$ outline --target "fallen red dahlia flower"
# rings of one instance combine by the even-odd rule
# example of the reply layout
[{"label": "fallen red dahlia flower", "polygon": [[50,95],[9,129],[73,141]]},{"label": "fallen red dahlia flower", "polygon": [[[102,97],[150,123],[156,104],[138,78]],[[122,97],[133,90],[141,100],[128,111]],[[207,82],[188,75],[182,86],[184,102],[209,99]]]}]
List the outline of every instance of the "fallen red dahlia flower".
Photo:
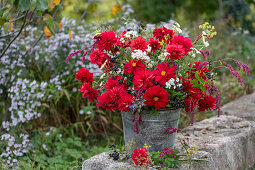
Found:
[{"label": "fallen red dahlia flower", "polygon": [[147,150],[144,148],[137,149],[139,148],[135,149],[131,155],[131,157],[133,161],[136,164],[134,165],[141,166],[145,166],[145,167],[149,166],[151,162],[148,159]]}]

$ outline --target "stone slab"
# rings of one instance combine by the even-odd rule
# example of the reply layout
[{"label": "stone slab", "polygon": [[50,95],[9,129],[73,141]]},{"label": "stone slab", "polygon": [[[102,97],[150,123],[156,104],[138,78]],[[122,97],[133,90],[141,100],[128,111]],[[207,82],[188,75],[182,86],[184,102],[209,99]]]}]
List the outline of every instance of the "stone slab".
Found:
[{"label": "stone slab", "polygon": [[255,121],[255,91],[254,93],[247,95],[241,97],[233,101],[222,106],[221,110],[221,114],[227,115],[231,115],[243,118],[249,121]]}]

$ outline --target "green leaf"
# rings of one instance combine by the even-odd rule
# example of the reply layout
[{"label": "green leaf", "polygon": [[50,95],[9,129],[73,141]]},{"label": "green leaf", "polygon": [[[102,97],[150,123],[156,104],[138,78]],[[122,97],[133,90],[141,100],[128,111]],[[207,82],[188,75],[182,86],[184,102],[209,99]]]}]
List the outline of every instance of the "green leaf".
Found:
[{"label": "green leaf", "polygon": [[196,79],[199,80],[200,80],[200,78],[198,72],[196,70],[195,75]]},{"label": "green leaf", "polygon": [[37,2],[37,6],[38,10],[43,11],[47,9],[48,9],[48,1],[46,0],[38,0]]},{"label": "green leaf", "polygon": [[153,109],[150,111],[150,115],[154,115],[154,116],[158,114],[158,113],[157,109]]},{"label": "green leaf", "polygon": [[70,97],[68,92],[65,88],[64,91],[64,92],[69,102],[70,102]]},{"label": "green leaf", "polygon": [[7,22],[7,20],[6,19],[0,18],[0,26],[5,25],[3,24]]},{"label": "green leaf", "polygon": [[106,115],[106,113],[105,112],[101,110],[99,110],[95,111],[104,115]]},{"label": "green leaf", "polygon": [[31,3],[31,1],[29,0],[19,0],[19,7],[22,12],[23,12],[30,9]]},{"label": "green leaf", "polygon": [[207,84],[204,86],[213,86],[213,84]]},{"label": "green leaf", "polygon": [[75,12],[79,12],[79,9],[75,6],[73,6],[73,8]]},{"label": "green leaf", "polygon": [[42,16],[43,15],[43,11],[39,11],[38,9],[37,14],[38,16]]},{"label": "green leaf", "polygon": [[54,22],[52,18],[48,18],[46,21],[46,23],[49,29],[53,36],[54,34],[55,36],[54,26]]},{"label": "green leaf", "polygon": [[68,26],[64,26],[64,33],[67,34],[69,33],[69,27]]},{"label": "green leaf", "polygon": [[0,10],[0,16],[2,16],[7,9],[9,8],[5,7],[1,9]]},{"label": "green leaf", "polygon": [[14,0],[12,5],[16,8],[17,8],[19,4],[19,0]]}]

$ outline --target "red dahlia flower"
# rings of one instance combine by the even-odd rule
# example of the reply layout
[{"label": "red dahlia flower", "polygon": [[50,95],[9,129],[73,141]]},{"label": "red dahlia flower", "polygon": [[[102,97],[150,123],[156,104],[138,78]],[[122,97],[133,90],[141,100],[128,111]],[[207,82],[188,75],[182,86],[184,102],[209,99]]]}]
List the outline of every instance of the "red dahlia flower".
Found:
[{"label": "red dahlia flower", "polygon": [[153,71],[153,73],[155,76],[155,81],[156,81],[161,85],[165,85],[171,78],[175,78],[175,71],[176,71],[174,66],[169,67],[167,61],[166,63],[162,62],[157,65],[157,69]]},{"label": "red dahlia flower", "polygon": [[168,93],[164,88],[159,86],[159,85],[151,87],[145,92],[146,93],[142,96],[144,97],[146,101],[144,103],[148,105],[149,106],[154,106],[158,111],[161,108],[165,108],[168,103],[169,99],[168,98],[169,94]]},{"label": "red dahlia flower", "polygon": [[128,112],[130,110],[129,106],[131,106],[133,104],[134,100],[134,98],[131,94],[125,93],[120,99],[118,106],[118,108],[121,112],[122,111]]},{"label": "red dahlia flower", "polygon": [[154,38],[155,37],[160,41],[164,41],[168,44],[173,40],[175,32],[173,32],[173,30],[168,29],[164,27],[160,28],[158,28],[154,29],[153,34]]},{"label": "red dahlia flower", "polygon": [[187,78],[183,77],[179,77],[180,80],[183,85],[183,92],[188,93],[191,91],[193,85],[194,84],[189,81],[185,79]]},{"label": "red dahlia flower", "polygon": [[79,80],[81,82],[85,82],[89,83],[87,82],[92,82],[94,81],[93,76],[93,74],[89,72],[89,70],[85,68],[82,68],[78,70],[75,76],[77,80]]},{"label": "red dahlia flower", "polygon": [[119,83],[120,79],[122,79],[122,77],[120,76],[113,76],[109,78],[108,77],[107,83],[105,85],[106,90],[108,91],[114,88],[115,87],[119,87],[119,86],[123,88],[123,89],[127,89],[127,87],[125,83],[127,82],[123,81],[123,83]]},{"label": "red dahlia flower", "polygon": [[139,89],[141,88],[145,90],[148,89],[148,88],[153,86],[154,77],[155,77],[151,71],[149,70],[145,70],[137,72],[133,79],[133,84],[135,89]]},{"label": "red dahlia flower", "polygon": [[83,83],[83,84],[79,89],[78,91],[82,93],[83,94],[83,98],[88,97],[89,101],[91,102],[98,97],[98,94],[99,90],[94,89],[91,85],[90,87],[90,83]]},{"label": "red dahlia flower", "polygon": [[106,50],[110,51],[111,50],[111,46],[112,47],[116,44],[117,40],[117,38],[114,32],[112,31],[106,31],[102,33],[101,32],[101,37],[99,41],[98,42],[97,47],[100,47],[98,48],[102,50]]},{"label": "red dahlia flower", "polygon": [[135,74],[136,72],[144,70],[146,67],[146,65],[142,63],[144,62],[140,60],[136,61],[137,60],[129,60],[129,61],[128,63],[124,63],[124,68],[123,66],[124,70],[124,73],[128,73]]},{"label": "red dahlia flower", "polygon": [[192,43],[192,42],[189,38],[185,37],[182,35],[179,35],[175,36],[171,43],[172,44],[178,44],[183,46],[185,53],[185,55],[188,55],[188,52],[192,51],[191,47],[193,46]]},{"label": "red dahlia flower", "polygon": [[131,41],[131,45],[132,51],[136,50],[140,50],[144,51],[148,48],[147,46],[148,42],[145,40],[147,39],[145,39],[141,36],[139,36],[137,37]]},{"label": "red dahlia flower", "polygon": [[100,68],[102,64],[107,60],[105,59],[110,59],[110,58],[104,51],[97,49],[95,50],[91,53],[90,54],[91,63],[93,63],[99,66],[99,68]]},{"label": "red dahlia flower", "polygon": [[151,49],[153,52],[153,53],[157,52],[155,51],[158,50],[161,46],[158,40],[156,40],[152,38],[150,38],[150,40],[149,44],[151,48]]},{"label": "red dahlia flower", "polygon": [[121,100],[120,99],[127,94],[123,87],[118,86],[113,88],[107,92],[104,93],[100,96],[97,99],[99,103],[96,104],[96,106],[100,107],[100,106],[108,110],[115,112],[118,108]]},{"label": "red dahlia flower", "polygon": [[201,63],[200,59],[198,62],[194,62],[194,65],[193,66],[190,64],[189,65],[190,68],[192,66],[192,69],[190,69],[190,73],[188,70],[186,73],[186,74],[190,74],[190,78],[193,79],[195,78],[195,74],[197,71],[200,78],[202,77],[205,81],[207,78],[207,76],[203,74],[206,72],[210,72],[210,71],[206,66],[202,66]]},{"label": "red dahlia flower", "polygon": [[201,89],[198,87],[195,87],[191,88],[191,89],[189,93],[191,97],[197,100],[201,98],[202,96],[203,98],[203,93]]},{"label": "red dahlia flower", "polygon": [[201,98],[198,102],[198,109],[199,111],[212,110],[216,109],[216,98],[215,98],[212,96],[208,96],[210,95],[206,96],[202,99]]},{"label": "red dahlia flower", "polygon": [[185,50],[184,50],[182,45],[174,44],[168,44],[166,47],[166,52],[170,53],[168,54],[170,55],[166,57],[169,57],[174,60],[179,60],[184,57],[182,56],[185,54]]},{"label": "red dahlia flower", "polygon": [[139,148],[135,149],[131,155],[132,160],[134,161],[135,165],[140,166],[146,166],[146,167],[151,163],[148,159],[147,150],[144,148],[137,149]]}]

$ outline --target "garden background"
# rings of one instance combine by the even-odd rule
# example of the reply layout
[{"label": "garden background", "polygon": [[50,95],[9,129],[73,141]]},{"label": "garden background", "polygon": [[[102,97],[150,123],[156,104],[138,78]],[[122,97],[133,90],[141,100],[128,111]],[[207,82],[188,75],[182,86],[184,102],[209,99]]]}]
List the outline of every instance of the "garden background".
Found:
[{"label": "garden background", "polygon": [[[242,95],[252,93],[254,86],[255,44],[255,0],[249,0],[154,0],[146,1],[140,0],[43,0],[1,0],[0,9],[0,115],[1,126],[0,131],[0,168],[43,169],[81,169],[82,161],[96,154],[109,150],[110,144],[123,145],[122,123],[120,113],[113,113],[97,108],[94,103],[89,103],[78,91],[80,83],[74,80],[76,71],[84,67],[99,75],[100,71],[95,65],[91,64],[88,54],[82,62],[82,54],[74,55],[66,64],[66,59],[69,53],[81,49],[90,48],[94,34],[109,29],[119,32],[129,29],[135,29],[143,25],[152,27],[173,25],[175,21],[179,23],[185,34],[194,40],[201,30],[199,26],[206,22],[215,27],[217,35],[213,36],[209,42],[210,58],[221,60],[233,58],[249,64],[251,75],[247,78],[244,72],[239,72],[244,79],[244,86],[239,86],[238,81],[232,77],[228,70],[218,69],[215,81],[221,91],[222,105]],[[190,124],[191,116],[182,112],[179,128],[180,130]],[[199,113],[195,116],[196,121],[213,116],[214,112]]]}]

